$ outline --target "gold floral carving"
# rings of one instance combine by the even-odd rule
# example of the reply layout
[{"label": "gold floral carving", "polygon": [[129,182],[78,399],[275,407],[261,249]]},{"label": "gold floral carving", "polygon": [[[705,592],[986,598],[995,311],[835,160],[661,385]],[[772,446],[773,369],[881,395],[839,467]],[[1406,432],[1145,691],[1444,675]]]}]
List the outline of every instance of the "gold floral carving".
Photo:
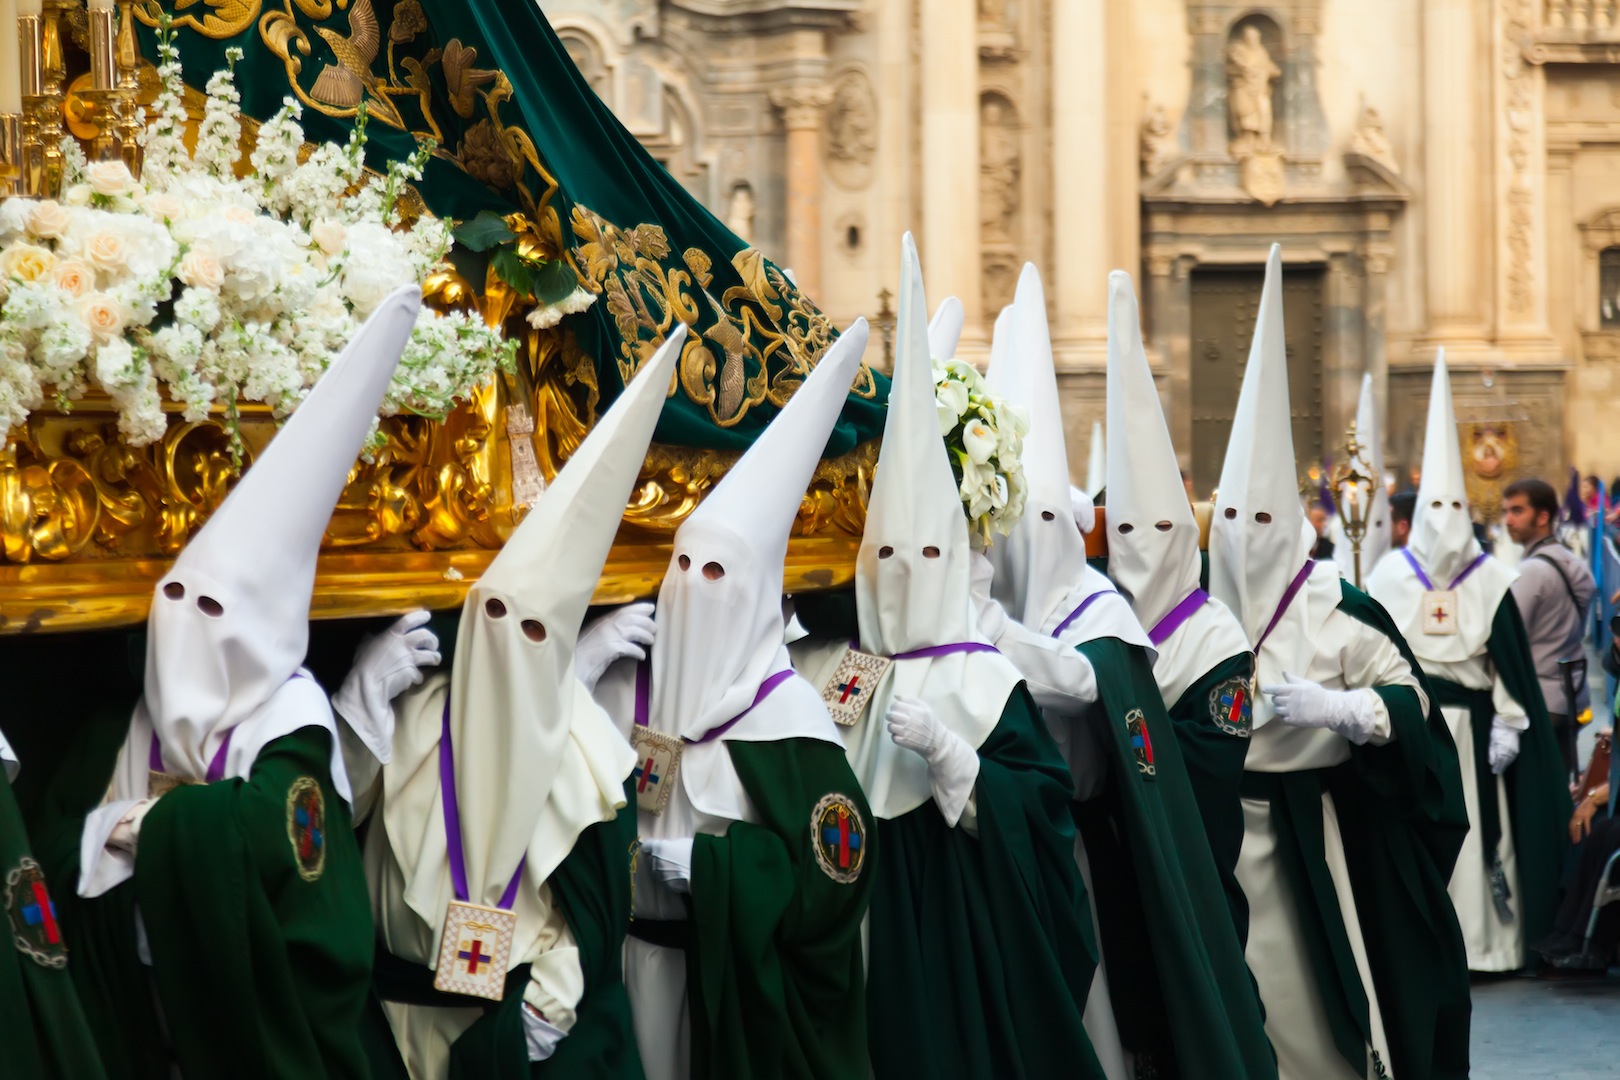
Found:
[{"label": "gold floral carving", "polygon": [[[229,39],[247,29],[260,15],[263,0],[174,0],[171,12],[175,28],[190,28],[212,39]],[[156,25],[164,5],[159,0],[139,0],[138,14],[142,21],[150,25]]]}]

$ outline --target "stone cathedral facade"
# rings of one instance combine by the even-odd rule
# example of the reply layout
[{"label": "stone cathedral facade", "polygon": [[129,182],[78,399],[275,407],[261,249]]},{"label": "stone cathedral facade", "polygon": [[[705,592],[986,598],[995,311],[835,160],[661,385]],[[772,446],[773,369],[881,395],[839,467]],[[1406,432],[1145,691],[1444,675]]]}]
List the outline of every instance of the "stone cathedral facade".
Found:
[{"label": "stone cathedral facade", "polygon": [[1384,394],[1392,468],[1417,462],[1433,352],[1447,349],[1466,451],[1485,506],[1509,477],[1577,464],[1585,471],[1620,471],[1620,204],[1620,0],[725,0],[539,0],[593,86],[673,174],[739,234],[794,269],[800,283],[837,322],[880,315],[897,278],[900,231],[916,232],[932,299],[958,294],[969,312],[962,353],[982,357],[995,314],[1010,300],[1019,265],[1034,260],[1046,277],[1076,476],[1083,475],[1090,424],[1102,415],[1107,271],[1131,270],[1178,447],[1201,493],[1214,484],[1232,415],[1270,241],[1283,243],[1296,443],[1302,461],[1336,456],[1366,371]]}]

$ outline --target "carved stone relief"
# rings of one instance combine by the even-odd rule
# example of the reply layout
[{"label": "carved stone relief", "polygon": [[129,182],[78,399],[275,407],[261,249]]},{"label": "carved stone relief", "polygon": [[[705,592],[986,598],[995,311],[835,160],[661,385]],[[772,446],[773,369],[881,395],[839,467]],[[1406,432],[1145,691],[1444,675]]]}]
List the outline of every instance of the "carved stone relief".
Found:
[{"label": "carved stone relief", "polygon": [[1021,201],[1022,160],[1020,127],[1016,108],[1011,101],[1000,93],[992,92],[981,96],[980,141],[980,200],[982,237],[987,242],[1003,242],[1015,240],[1016,224]]},{"label": "carved stone relief", "polygon": [[747,182],[740,182],[733,187],[729,200],[726,221],[728,228],[746,243],[752,244],[756,206],[752,187]]},{"label": "carved stone relief", "polygon": [[1140,134],[1140,152],[1141,172],[1144,177],[1157,176],[1167,168],[1178,152],[1175,128],[1166,109],[1162,104],[1154,103],[1149,106],[1143,121]]},{"label": "carved stone relief", "polygon": [[1532,0],[1502,0],[1503,37],[1500,45],[1501,71],[1505,92],[1505,130],[1509,170],[1507,194],[1507,307],[1514,315],[1529,316],[1534,311],[1533,194],[1530,172],[1533,139],[1534,85],[1535,73],[1523,53],[1533,34],[1534,16]]},{"label": "carved stone relief", "polygon": [[1361,113],[1350,146],[1350,152],[1362,155],[1376,162],[1393,174],[1399,174],[1400,170],[1395,158],[1393,147],[1384,130],[1382,117],[1374,107],[1363,102]]},{"label": "carved stone relief", "polygon": [[841,75],[834,84],[832,99],[825,112],[827,165],[832,179],[847,190],[862,190],[870,184],[877,147],[878,104],[870,82],[865,74],[858,70],[850,70]]}]

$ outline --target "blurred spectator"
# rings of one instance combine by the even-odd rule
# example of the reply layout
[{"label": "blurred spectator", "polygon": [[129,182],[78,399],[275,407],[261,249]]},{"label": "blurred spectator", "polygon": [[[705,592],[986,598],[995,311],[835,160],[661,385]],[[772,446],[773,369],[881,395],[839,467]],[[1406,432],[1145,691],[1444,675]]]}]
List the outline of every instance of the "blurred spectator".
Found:
[{"label": "blurred spectator", "polygon": [[1508,486],[1503,493],[1503,517],[1512,540],[1525,548],[1518,579],[1511,589],[1524,621],[1536,671],[1563,753],[1567,772],[1576,772],[1574,719],[1589,707],[1589,692],[1583,680],[1572,703],[1565,693],[1558,666],[1560,661],[1582,657],[1585,623],[1596,589],[1593,576],[1581,558],[1557,541],[1552,532],[1560,508],[1557,492],[1542,479],[1523,479]]},{"label": "blurred spectator", "polygon": [[1620,904],[1609,904],[1600,914],[1589,945],[1585,939],[1599,880],[1613,854],[1620,849],[1620,821],[1606,812],[1611,787],[1606,784],[1593,790],[1576,808],[1569,826],[1571,842],[1578,845],[1552,932],[1536,949],[1551,967],[1562,971],[1604,973],[1620,939]]},{"label": "blurred spectator", "polygon": [[1327,534],[1327,524],[1330,513],[1318,502],[1312,502],[1307,510],[1308,519],[1316,534],[1317,538],[1310,555],[1314,559],[1332,559],[1334,552],[1334,542]]},{"label": "blurred spectator", "polygon": [[1390,497],[1390,510],[1393,548],[1404,548],[1408,542],[1416,500],[1416,490],[1397,492]]}]

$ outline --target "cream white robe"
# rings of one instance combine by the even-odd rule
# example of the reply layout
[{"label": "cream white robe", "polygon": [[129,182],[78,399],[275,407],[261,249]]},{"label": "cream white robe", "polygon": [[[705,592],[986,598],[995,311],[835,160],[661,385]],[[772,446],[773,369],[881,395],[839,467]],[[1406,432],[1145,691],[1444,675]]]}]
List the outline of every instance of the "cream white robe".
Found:
[{"label": "cream white robe", "polygon": [[[1250,927],[1246,953],[1266,1014],[1265,1030],[1278,1054],[1280,1080],[1361,1080],[1337,1051],[1301,929],[1299,900],[1284,874],[1277,853],[1277,834],[1267,801],[1243,799],[1245,834],[1236,874],[1250,906]],[[1414,674],[1390,639],[1338,609],[1340,583],[1332,563],[1321,563],[1266,643],[1259,657],[1259,686],[1281,682],[1283,671],[1307,678],[1331,690],[1359,689],[1373,701],[1376,719],[1373,743],[1388,741],[1392,726],[1383,702],[1370,687],[1410,685],[1428,707]],[[1350,759],[1351,743],[1331,731],[1289,727],[1273,716],[1268,697],[1256,694],[1256,720],[1265,719],[1253,734],[1245,771],[1279,773],[1329,768]],[[1389,1069],[1390,1057],[1381,1009],[1371,975],[1333,799],[1323,792],[1323,827],[1327,861],[1352,951],[1369,1004],[1373,1050]],[[1371,1053],[1366,1077],[1375,1075]]]},{"label": "cream white robe", "polygon": [[[379,937],[393,955],[432,968],[436,967],[445,910],[453,896],[448,870],[438,769],[442,711],[451,680],[448,672],[438,672],[394,702],[398,718],[391,763],[381,768],[345,727],[346,754],[357,785],[365,794],[358,800],[356,821],[365,813],[373,816],[363,854]],[[531,866],[526,866],[514,905],[517,922],[510,965],[531,964],[531,977],[523,997],[557,1028],[571,1030],[585,986],[576,943],[545,881],[535,884]],[[467,1009],[383,1003],[397,1045],[413,1080],[438,1080],[448,1075],[450,1046],[483,1014],[479,1004],[469,997]],[[438,905],[433,912],[417,912],[405,899],[421,859],[432,859],[446,867]],[[415,833],[391,837],[388,821],[409,822]],[[378,807],[384,788],[388,802]]]}]

